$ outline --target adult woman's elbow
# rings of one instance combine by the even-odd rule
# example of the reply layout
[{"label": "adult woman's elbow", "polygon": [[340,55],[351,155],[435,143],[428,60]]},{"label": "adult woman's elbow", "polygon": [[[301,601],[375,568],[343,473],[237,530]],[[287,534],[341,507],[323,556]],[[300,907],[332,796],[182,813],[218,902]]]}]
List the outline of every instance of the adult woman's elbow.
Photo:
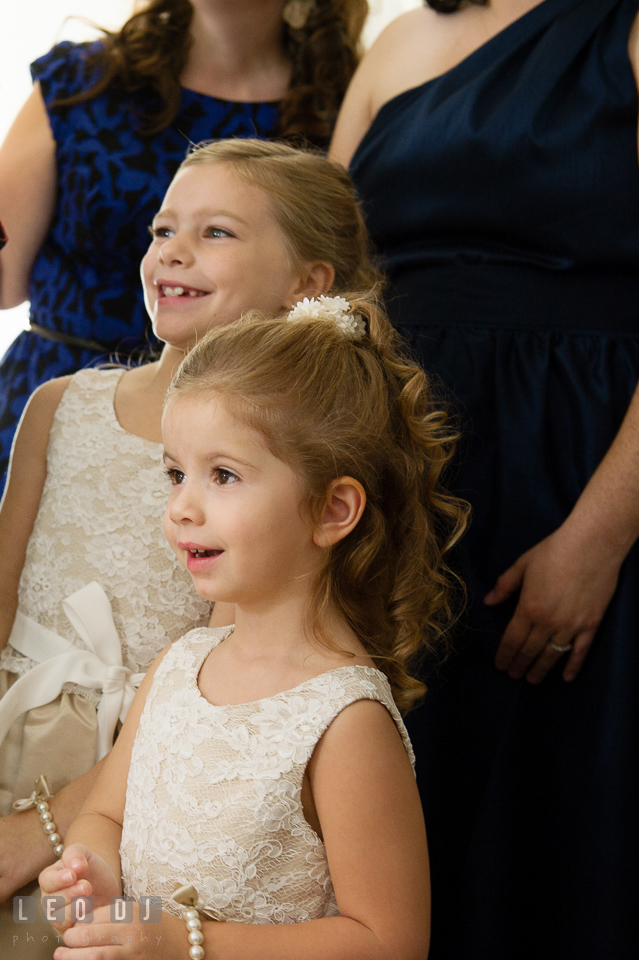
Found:
[{"label": "adult woman's elbow", "polygon": [[28,295],[25,293],[21,295],[9,296],[5,297],[0,290],[0,311],[8,310],[18,306],[27,301]]}]

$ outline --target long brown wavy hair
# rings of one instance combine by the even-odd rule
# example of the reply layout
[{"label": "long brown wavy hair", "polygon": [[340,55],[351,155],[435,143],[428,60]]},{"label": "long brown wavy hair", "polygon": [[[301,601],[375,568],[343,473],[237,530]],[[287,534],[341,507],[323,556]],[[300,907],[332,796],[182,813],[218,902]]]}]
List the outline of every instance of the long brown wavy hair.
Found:
[{"label": "long brown wavy hair", "polygon": [[[98,76],[97,80],[81,93],[58,101],[56,105],[65,106],[95,98],[112,85],[127,94],[142,90],[154,92],[154,105],[141,119],[140,132],[153,135],[170,125],[178,112],[181,96],[180,78],[186,66],[191,44],[190,26],[194,10],[188,0],[138,0],[135,13],[117,33],[101,28],[105,38],[100,49],[87,58],[87,76]],[[304,140],[321,148],[328,145],[340,105],[361,53],[359,39],[368,11],[368,0],[315,0],[304,28],[294,30],[282,21],[283,46],[292,66],[291,82],[288,94],[281,104],[278,137]]]},{"label": "long brown wavy hair", "polygon": [[423,696],[426,686],[411,673],[419,653],[436,651],[455,618],[455,579],[444,558],[467,524],[468,505],[445,490],[441,475],[451,458],[457,437],[423,370],[405,354],[374,293],[361,295],[341,291],[349,300],[352,313],[365,321],[367,333],[361,341],[348,339],[329,314],[289,322],[250,314],[234,324],[211,331],[185,358],[168,392],[168,405],[181,396],[220,397],[235,417],[263,435],[273,454],[291,466],[302,480],[310,521],[320,521],[330,483],[341,476],[352,476],[364,486],[368,500],[356,528],[329,550],[311,594],[309,614],[317,638],[331,649],[335,648],[325,627],[328,612],[337,612],[351,628],[379,668],[386,673],[398,708],[405,713]]}]

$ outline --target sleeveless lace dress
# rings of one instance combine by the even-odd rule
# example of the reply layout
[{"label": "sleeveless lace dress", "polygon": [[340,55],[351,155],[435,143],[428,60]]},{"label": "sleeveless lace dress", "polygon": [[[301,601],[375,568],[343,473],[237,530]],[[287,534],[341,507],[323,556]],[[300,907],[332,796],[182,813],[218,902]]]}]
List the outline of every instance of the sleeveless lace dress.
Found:
[{"label": "sleeveless lace dress", "polygon": [[[47,475],[19,586],[19,612],[81,648],[86,646],[63,610],[63,600],[93,580],[106,592],[121,645],[123,667],[133,674],[145,672],[162,649],[189,629],[209,622],[209,605],[195,594],[190,575],[180,565],[164,537],[161,520],[170,482],[162,472],[162,446],[128,433],[118,424],[113,405],[115,390],[124,370],[87,370],[76,373],[64,394],[54,417],[47,453]],[[21,773],[32,765],[29,758],[22,755],[27,748],[24,716],[13,725],[0,753],[0,796],[24,797],[33,791],[33,777],[47,773],[55,791],[82,772],[74,762],[86,752],[79,765],[87,769],[95,752],[95,716],[101,693],[75,684],[64,684],[61,700],[82,723],[79,732],[62,737],[54,720],[48,738],[41,722],[36,750],[47,759],[47,768]],[[4,689],[37,664],[15,650],[9,643],[0,656],[0,676]],[[9,740],[13,740],[13,760],[7,760]],[[29,712],[40,719],[47,706]]]},{"label": "sleeveless lace dress", "polygon": [[315,746],[334,718],[349,704],[362,699],[377,700],[386,707],[396,723],[411,762],[415,761],[408,735],[393,700],[387,678],[377,669],[356,665],[333,669],[275,696],[237,705],[214,706],[201,695],[196,681],[202,665],[212,649],[232,632],[232,627],[193,630],[169,651],[158,669],[141,718],[131,760],[120,850],[125,893],[136,898],[147,895],[162,896],[163,908],[177,915],[178,907],[171,898],[178,885],[194,883],[201,903],[212,919],[260,924],[301,922],[337,914],[324,844],[304,818],[301,800],[302,778]]}]

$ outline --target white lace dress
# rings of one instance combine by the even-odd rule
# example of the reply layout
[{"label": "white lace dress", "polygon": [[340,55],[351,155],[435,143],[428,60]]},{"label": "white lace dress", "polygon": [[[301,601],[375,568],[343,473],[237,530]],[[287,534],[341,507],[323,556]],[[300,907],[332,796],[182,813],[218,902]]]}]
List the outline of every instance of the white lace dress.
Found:
[{"label": "white lace dress", "polygon": [[259,924],[300,922],[337,914],[324,844],[303,816],[301,793],[305,769],[319,739],[339,712],[358,699],[377,700],[386,706],[397,725],[412,763],[414,754],[384,673],[369,667],[347,666],[331,670],[281,694],[246,704],[215,707],[200,694],[197,682],[199,671],[210,651],[231,632],[232,628],[194,629],[169,651],[157,671],[140,722],[129,773],[120,852],[125,893],[133,896],[160,895],[165,910],[179,913],[172,895],[178,885],[195,884],[200,902],[213,919]]},{"label": "white lace dress", "polygon": [[[117,422],[112,400],[123,369],[88,370],[75,374],[56,409],[47,451],[47,475],[19,586],[19,612],[81,648],[86,646],[65,614],[62,601],[91,581],[97,581],[107,595],[121,644],[122,666],[132,673],[144,673],[161,650],[194,626],[208,623],[209,605],[196,595],[190,575],[180,565],[164,537],[161,521],[170,483],[162,470],[162,446],[127,433]],[[23,676],[36,664],[8,645],[0,656],[3,677]],[[98,704],[101,692],[66,683],[64,691]],[[49,773],[60,788],[60,769],[52,758]]]}]

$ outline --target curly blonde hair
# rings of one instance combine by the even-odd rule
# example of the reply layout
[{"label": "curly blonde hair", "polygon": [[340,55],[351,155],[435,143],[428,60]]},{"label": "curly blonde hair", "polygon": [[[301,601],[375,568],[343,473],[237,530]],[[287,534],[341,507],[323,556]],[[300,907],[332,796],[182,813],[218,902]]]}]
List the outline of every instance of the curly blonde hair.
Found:
[{"label": "curly blonde hair", "polygon": [[[182,94],[180,78],[186,66],[191,44],[190,29],[193,9],[189,0],[137,0],[135,11],[119,31],[113,32],[100,28],[105,37],[101,49],[86,58],[86,76],[98,78],[80,93],[58,100],[56,105],[63,107],[91,99],[113,86],[127,93],[145,90],[156,94],[157,103],[141,118],[141,134],[154,135],[169,126],[178,112]],[[282,44],[292,68],[289,92],[280,105],[280,119],[276,133],[279,137],[301,139],[323,148],[327,147],[343,97],[360,58],[360,35],[368,13],[368,0],[315,0],[305,27],[295,30],[282,22]]]},{"label": "curly blonde hair", "polygon": [[459,584],[445,563],[445,554],[465,529],[469,506],[445,491],[441,475],[450,460],[457,437],[423,370],[404,353],[401,342],[373,293],[363,295],[347,294],[353,313],[364,319],[368,332],[361,341],[349,340],[330,317],[282,322],[251,313],[235,324],[212,331],[187,355],[169,390],[167,404],[180,396],[208,392],[221,397],[236,417],[263,435],[273,454],[291,466],[303,479],[310,519],[320,520],[329,484],[339,476],[351,476],[361,483],[368,496],[364,512],[355,529],[329,551],[312,593],[310,613],[316,634],[329,648],[332,644],[323,629],[327,613],[337,609],[379,667],[387,674],[399,710],[408,711],[425,692],[425,685],[410,674],[419,653],[440,648],[456,615]]}]

